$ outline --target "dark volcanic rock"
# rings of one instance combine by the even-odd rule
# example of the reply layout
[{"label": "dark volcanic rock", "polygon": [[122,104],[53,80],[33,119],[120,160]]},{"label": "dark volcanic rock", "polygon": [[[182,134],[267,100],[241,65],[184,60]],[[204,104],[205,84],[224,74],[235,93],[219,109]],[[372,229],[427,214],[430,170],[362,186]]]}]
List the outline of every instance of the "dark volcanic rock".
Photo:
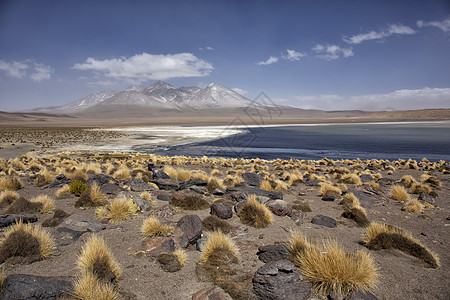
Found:
[{"label": "dark volcanic rock", "polygon": [[33,215],[29,216],[21,215],[16,215],[11,214],[7,215],[4,215],[0,216],[0,228],[1,228],[7,227],[14,224],[20,220],[22,220],[23,223],[33,223],[38,221],[38,219],[37,217]]},{"label": "dark volcanic rock", "polygon": [[369,174],[362,174],[360,177],[361,181],[364,182],[369,182],[374,179],[373,178],[373,177]]},{"label": "dark volcanic rock", "polygon": [[171,197],[172,197],[170,193],[167,192],[157,191],[151,194],[156,195],[156,198],[159,200],[167,202],[170,201]]},{"label": "dark volcanic rock", "polygon": [[72,290],[72,284],[73,278],[67,277],[47,277],[19,274],[8,275],[5,281],[0,296],[0,300],[10,300],[14,299],[21,300],[55,300],[65,296],[69,296]]},{"label": "dark volcanic rock", "polygon": [[66,218],[70,215],[68,214],[62,210],[58,209],[56,210],[55,211],[53,217],[44,221],[42,224],[43,227],[55,227],[62,223],[64,220]]},{"label": "dark volcanic rock", "polygon": [[119,186],[114,184],[108,183],[101,185],[101,191],[106,194],[116,195],[123,191],[127,191],[126,190]]},{"label": "dark volcanic rock", "polygon": [[201,180],[196,180],[182,181],[174,179],[155,179],[157,180],[152,180],[151,182],[157,185],[159,189],[164,190],[182,190],[188,188],[188,187],[197,185],[198,186],[206,186],[208,182]]},{"label": "dark volcanic rock", "polygon": [[331,195],[326,195],[322,197],[323,202],[324,201],[331,202],[335,201],[335,196]]},{"label": "dark volcanic rock", "polygon": [[72,243],[77,241],[84,233],[91,232],[89,229],[81,230],[80,231],[71,229],[66,227],[60,227],[56,229],[55,234],[55,239],[58,246],[66,246],[72,244]]},{"label": "dark volcanic rock", "polygon": [[286,201],[282,200],[276,200],[269,203],[269,208],[272,212],[273,213],[278,216],[285,216],[291,213],[292,211],[292,204]]},{"label": "dark volcanic rock", "polygon": [[157,189],[153,186],[146,183],[140,178],[136,178],[138,177],[134,178],[133,178],[130,183],[130,187],[131,191],[139,192],[148,191],[152,191]]},{"label": "dark volcanic rock", "polygon": [[260,174],[254,173],[245,173],[241,175],[247,185],[257,187],[259,188],[263,180],[262,176]]},{"label": "dark volcanic rock", "polygon": [[423,201],[429,204],[434,205],[435,203],[435,198],[425,193],[420,193],[418,197],[418,200]]},{"label": "dark volcanic rock", "polygon": [[319,214],[319,215],[314,216],[311,221],[311,223],[322,226],[333,228],[337,226],[336,220],[330,217],[322,215]]},{"label": "dark volcanic rock", "polygon": [[153,170],[153,179],[171,179],[171,177],[164,172],[159,170],[155,170],[154,172]]},{"label": "dark volcanic rock", "polygon": [[248,199],[246,193],[242,192],[231,192],[226,195],[226,199],[230,201],[236,202],[247,201]]},{"label": "dark volcanic rock", "polygon": [[116,180],[112,177],[107,175],[101,174],[97,174],[90,176],[86,183],[90,186],[91,186],[96,182],[98,186],[102,186],[110,182],[116,182]]},{"label": "dark volcanic rock", "polygon": [[254,275],[253,280],[253,288],[255,293],[259,299],[290,300],[297,300],[308,299],[311,294],[311,285],[308,281],[304,279],[300,272],[296,268],[292,262],[284,259],[270,262],[259,268]]},{"label": "dark volcanic rock", "polygon": [[270,197],[272,199],[283,199],[283,195],[281,194],[270,192],[259,188],[243,185],[237,185],[234,187],[230,187],[225,190],[227,194],[235,192],[243,192],[247,194],[247,195],[252,194]]},{"label": "dark volcanic rock", "polygon": [[158,257],[161,253],[171,253],[176,250],[175,245],[175,243],[173,239],[166,237],[153,237],[147,239],[143,241],[143,249],[145,253],[145,255],[149,257],[154,259]]},{"label": "dark volcanic rock", "polygon": [[150,203],[139,196],[134,196],[133,195],[132,200],[138,207],[140,211],[146,211],[151,208],[151,207]]},{"label": "dark volcanic rock", "polygon": [[211,215],[215,215],[220,218],[223,219],[227,219],[231,218],[233,214],[231,205],[225,202],[216,202],[212,204],[210,208],[210,213]]},{"label": "dark volcanic rock", "polygon": [[71,182],[71,180],[67,178],[66,177],[64,174],[59,174],[59,175],[55,177],[54,182],[42,187],[41,189],[45,189],[50,188],[60,187],[66,184],[70,184]]},{"label": "dark volcanic rock", "polygon": [[286,259],[289,253],[288,247],[284,244],[274,244],[276,245],[271,245],[259,246],[257,254],[259,259],[265,263],[282,259]]},{"label": "dark volcanic rock", "polygon": [[79,230],[83,231],[88,229],[93,232],[98,232],[105,229],[106,227],[105,225],[96,220],[91,219],[86,217],[75,215],[73,215],[65,219],[64,224],[68,227],[74,230]]},{"label": "dark volcanic rock", "polygon": [[202,223],[200,218],[196,215],[188,215],[183,217],[178,221],[177,226],[177,227],[182,228],[181,229],[183,233],[181,237],[182,239],[184,235],[187,239],[190,244],[195,244],[198,239],[201,238],[202,232]]}]

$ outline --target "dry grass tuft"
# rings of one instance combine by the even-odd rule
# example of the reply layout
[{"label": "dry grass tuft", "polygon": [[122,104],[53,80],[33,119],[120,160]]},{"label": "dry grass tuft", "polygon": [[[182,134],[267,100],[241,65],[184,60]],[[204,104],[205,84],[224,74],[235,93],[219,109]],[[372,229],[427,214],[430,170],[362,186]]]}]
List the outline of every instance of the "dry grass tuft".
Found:
[{"label": "dry grass tuft", "polygon": [[441,184],[441,183],[440,179],[434,176],[433,176],[426,174],[422,174],[421,177],[421,182],[425,184],[431,184],[435,186],[440,186]]},{"label": "dry grass tuft", "polygon": [[151,216],[153,217],[146,218],[143,223],[141,227],[141,232],[144,237],[163,236],[169,236],[173,234],[174,230],[175,229],[171,226],[161,223],[160,220],[155,217]]},{"label": "dry grass tuft", "polygon": [[399,228],[385,223],[372,222],[364,234],[363,238],[363,242],[369,250],[389,249],[393,248],[423,260],[429,266],[433,268],[439,267],[440,263],[437,255],[423,245],[417,240],[413,238],[410,234],[405,232]]},{"label": "dry grass tuft", "polygon": [[141,192],[139,196],[143,199],[150,203],[150,204],[152,207],[156,206],[156,202],[154,196],[148,191],[143,191],[145,192]]},{"label": "dry grass tuft", "polygon": [[186,265],[187,259],[187,255],[185,250],[181,249],[178,249],[173,252],[173,255],[175,255],[179,263],[182,267]]},{"label": "dry grass tuft", "polygon": [[0,178],[0,191],[11,190],[17,190],[22,188],[23,186],[23,184],[19,178],[14,175],[12,178],[8,177],[4,177]]},{"label": "dry grass tuft", "polygon": [[215,189],[220,188],[224,188],[224,185],[222,180],[216,177],[211,177],[206,187],[208,191],[208,192],[212,193]]},{"label": "dry grass tuft", "polygon": [[82,248],[78,258],[77,265],[82,274],[92,274],[100,281],[107,283],[115,283],[119,281],[122,275],[121,270],[119,265],[113,256],[112,252],[108,248],[103,238],[94,234],[91,235]]},{"label": "dry grass tuft", "polygon": [[222,219],[221,219],[214,215],[209,215],[211,216],[208,216],[202,220],[203,229],[209,231],[216,231],[220,230],[222,232],[226,234],[230,232],[232,227],[230,223]]},{"label": "dry grass tuft", "polygon": [[311,245],[303,235],[299,233],[294,233],[291,241],[289,258],[296,266],[303,275],[313,283],[313,287],[317,294],[322,295],[326,295],[332,292],[344,296],[350,292],[356,290],[366,292],[373,290],[378,282],[378,272],[372,257],[364,251],[358,251],[356,255],[347,253],[341,248],[337,242],[329,240],[323,241],[322,245],[317,246]]},{"label": "dry grass tuft", "polygon": [[30,224],[24,224],[20,221],[7,229],[0,241],[0,263],[3,263],[7,258],[15,256],[26,257],[36,257],[36,259],[46,259],[54,254],[54,243],[51,235],[39,226],[34,226]]},{"label": "dry grass tuft", "polygon": [[271,211],[265,205],[261,203],[257,200],[255,195],[250,195],[247,203],[243,206],[238,215],[242,223],[256,228],[264,228],[268,226],[273,220],[273,216]]},{"label": "dry grass tuft", "polygon": [[416,183],[416,181],[414,177],[410,175],[405,175],[399,180],[404,183],[406,188],[408,188],[412,186],[412,184]]},{"label": "dry grass tuft", "polygon": [[340,205],[342,205],[346,207],[352,207],[356,205],[360,205],[359,200],[353,193],[346,193],[343,197],[339,204]]},{"label": "dry grass tuft", "polygon": [[68,185],[64,185],[55,192],[55,195],[57,199],[63,198],[70,195],[70,186]]},{"label": "dry grass tuft", "polygon": [[348,173],[350,174],[345,174],[342,176],[340,181],[347,184],[351,184],[360,185],[362,184],[361,180],[359,176],[353,173]]},{"label": "dry grass tuft", "polygon": [[342,191],[341,189],[327,182],[321,182],[320,184],[319,182],[320,188],[320,194],[322,197],[327,196],[334,196],[341,195]]},{"label": "dry grass tuft", "polygon": [[207,263],[213,265],[219,265],[222,263],[233,262],[237,262],[239,259],[239,252],[233,241],[220,231],[216,231],[209,236],[207,241],[203,249],[199,260],[203,263]]},{"label": "dry grass tuft", "polygon": [[106,218],[112,223],[118,223],[123,221],[127,219],[136,213],[139,209],[132,200],[127,200],[126,196],[119,196],[111,201],[105,206],[98,207],[96,210],[96,214],[98,218]]},{"label": "dry grass tuft", "polygon": [[50,214],[54,212],[55,206],[53,199],[51,198],[47,195],[42,194],[30,199],[30,202],[35,203],[41,203],[42,205],[42,209],[41,207],[40,213],[45,214]]},{"label": "dry grass tuft", "polygon": [[188,210],[202,210],[210,207],[210,203],[206,200],[200,195],[196,194],[186,194],[180,193],[182,194],[177,194],[173,195],[173,196],[169,202],[170,205],[172,205]]},{"label": "dry grass tuft", "polygon": [[118,179],[125,179],[130,177],[131,175],[129,168],[125,165],[121,165],[113,174],[113,178]]},{"label": "dry grass tuft", "polygon": [[88,179],[88,177],[83,170],[80,169],[76,169],[75,171],[67,175],[68,178],[74,180],[80,180],[84,182]]},{"label": "dry grass tuft", "polygon": [[396,200],[402,203],[410,199],[409,195],[405,188],[403,186],[397,185],[393,185],[391,188],[391,197]]},{"label": "dry grass tuft", "polygon": [[429,194],[432,192],[432,188],[427,184],[421,183],[413,183],[411,187],[411,191],[413,194],[417,194],[424,193]]},{"label": "dry grass tuft", "polygon": [[95,181],[94,181],[93,185],[89,188],[89,195],[91,200],[94,204],[96,206],[102,206],[107,204],[109,202],[108,201],[105,194],[101,191],[101,189]]},{"label": "dry grass tuft", "polygon": [[10,190],[5,190],[0,193],[0,207],[5,207],[9,205],[20,197],[18,193],[14,191]]},{"label": "dry grass tuft", "polygon": [[424,208],[424,205],[418,200],[416,199],[408,201],[404,206],[403,204],[402,210],[408,212],[422,212]]},{"label": "dry grass tuft", "polygon": [[118,293],[113,285],[103,282],[98,280],[96,276],[90,273],[85,273],[80,276],[74,284],[73,298],[79,300],[117,300],[121,299]]},{"label": "dry grass tuft", "polygon": [[271,183],[267,180],[263,180],[260,187],[262,189],[271,192],[269,191],[273,191]]}]

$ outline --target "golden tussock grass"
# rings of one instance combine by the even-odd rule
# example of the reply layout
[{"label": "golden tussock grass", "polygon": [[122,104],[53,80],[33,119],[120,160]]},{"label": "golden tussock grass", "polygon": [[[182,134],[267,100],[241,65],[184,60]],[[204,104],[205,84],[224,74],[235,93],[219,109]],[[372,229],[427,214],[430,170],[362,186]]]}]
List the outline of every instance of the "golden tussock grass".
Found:
[{"label": "golden tussock grass", "polygon": [[96,276],[90,273],[84,273],[74,282],[73,286],[74,290],[71,298],[68,299],[85,300],[117,300],[121,299],[118,293],[113,285],[99,280]]},{"label": "golden tussock grass", "polygon": [[351,174],[344,174],[341,178],[341,182],[348,184],[353,184],[357,185],[357,186],[362,184],[361,180],[359,176],[353,173],[349,173]]},{"label": "golden tussock grass", "polygon": [[38,225],[34,226],[30,224],[24,224],[21,220],[7,229],[0,241],[0,251],[2,260],[9,257],[14,256],[21,252],[20,256],[26,256],[28,251],[32,250],[30,244],[23,244],[31,240],[28,238],[23,238],[27,236],[31,237],[33,241],[37,241],[38,249],[37,253],[40,259],[46,259],[52,256],[55,251],[55,245],[53,239],[50,234]]},{"label": "golden tussock grass", "polygon": [[118,223],[123,221],[129,218],[133,215],[139,210],[132,200],[128,200],[125,196],[119,196],[108,203],[107,205],[96,208],[96,214],[98,218],[106,218],[112,223]]},{"label": "golden tussock grass", "polygon": [[185,250],[181,249],[178,249],[173,252],[173,254],[177,259],[179,263],[182,267],[186,265],[187,261],[187,255]]},{"label": "golden tussock grass", "polygon": [[412,184],[416,183],[416,181],[414,177],[410,175],[405,175],[399,180],[405,184],[405,188],[406,187],[408,188],[412,186]]},{"label": "golden tussock grass", "polygon": [[335,186],[330,183],[326,182],[319,183],[320,187],[320,196],[322,196],[341,195],[342,191],[341,189]]},{"label": "golden tussock grass", "polygon": [[163,236],[170,236],[174,233],[174,228],[171,226],[161,223],[161,221],[155,217],[152,216],[145,219],[141,227],[141,233],[144,237]]},{"label": "golden tussock grass", "polygon": [[261,184],[260,188],[267,191],[271,191],[273,190],[270,181],[266,180],[263,180]]},{"label": "golden tussock grass", "polygon": [[230,232],[232,227],[230,223],[222,219],[221,219],[214,215],[210,215],[206,217],[202,220],[202,222],[203,230],[212,231],[216,231],[220,230],[222,232],[226,234]]},{"label": "golden tussock grass", "polygon": [[360,206],[360,203],[358,198],[352,193],[346,193],[342,198],[342,199],[339,204],[345,206],[345,207],[349,207]]},{"label": "golden tussock grass", "polygon": [[432,191],[432,189],[430,185],[422,183],[416,183],[412,184],[412,185],[410,189],[413,194],[418,194],[423,193],[430,194]]},{"label": "golden tussock grass", "polygon": [[14,175],[11,179],[11,177],[1,177],[0,180],[0,191],[11,190],[17,190],[22,188],[23,187],[23,183],[21,181],[18,177]]},{"label": "golden tussock grass", "polygon": [[415,199],[409,201],[403,205],[402,210],[408,212],[422,212],[424,208],[424,206],[419,200]]},{"label": "golden tussock grass", "polygon": [[391,188],[391,197],[396,200],[402,203],[410,199],[410,197],[408,193],[404,187],[399,185],[393,185]]},{"label": "golden tussock grass", "polygon": [[223,173],[216,169],[212,170],[210,175],[214,177],[221,176],[223,176]]},{"label": "golden tussock grass", "polygon": [[293,234],[290,245],[289,254],[289,258],[306,278],[312,282],[315,292],[320,295],[326,295],[332,292],[344,296],[353,291],[369,292],[373,290],[378,282],[378,270],[371,255],[364,251],[358,250],[356,254],[346,253],[344,250],[336,241],[328,240],[323,241],[321,245],[311,245],[302,234],[297,232]]},{"label": "golden tussock grass", "polygon": [[182,194],[177,194],[173,195],[169,202],[169,204],[175,206],[188,210],[202,210],[210,207],[210,203],[206,200],[201,195],[195,194],[186,194],[180,193]]},{"label": "golden tussock grass", "polygon": [[3,266],[2,268],[1,266],[0,273],[0,293],[2,292],[4,285],[4,283],[6,279],[5,266]]},{"label": "golden tussock grass", "polygon": [[211,194],[215,189],[220,188],[224,188],[223,180],[219,179],[221,178],[214,177],[210,177],[210,179],[206,186],[207,189]]},{"label": "golden tussock grass", "polygon": [[193,179],[197,179],[201,180],[206,181],[208,182],[210,179],[209,175],[204,171],[200,170],[193,170],[191,175]]},{"label": "golden tussock grass", "polygon": [[55,192],[55,195],[57,199],[62,198],[70,195],[70,186],[68,185],[64,185]]},{"label": "golden tussock grass", "polygon": [[20,196],[17,192],[10,190],[5,190],[0,193],[0,207],[5,207],[9,205],[20,197]]},{"label": "golden tussock grass", "polygon": [[120,266],[107,246],[104,239],[93,233],[88,239],[82,248],[78,256],[77,265],[82,274],[92,274],[99,280],[111,283],[117,283],[121,278],[122,274]]},{"label": "golden tussock grass", "polygon": [[441,183],[440,179],[434,176],[432,176],[428,174],[422,174],[421,177],[421,182],[427,184],[431,184],[435,186],[440,186],[441,184]]},{"label": "golden tussock grass", "polygon": [[145,192],[141,192],[139,196],[143,199],[150,203],[150,204],[152,207],[156,206],[156,201],[154,196],[148,191],[143,191]]},{"label": "golden tussock grass", "polygon": [[53,183],[54,181],[55,175],[49,170],[45,167],[44,166],[38,174],[44,177],[44,182],[47,184]]},{"label": "golden tussock grass", "polygon": [[255,195],[250,195],[248,200],[246,204],[242,208],[239,212],[238,215],[242,223],[256,228],[264,228],[273,222],[273,215],[269,208],[257,200]]},{"label": "golden tussock grass", "polygon": [[216,231],[209,236],[202,250],[200,258],[200,262],[215,265],[231,261],[236,263],[239,259],[239,251],[233,241],[220,231]]},{"label": "golden tussock grass", "polygon": [[66,174],[68,178],[73,180],[78,179],[83,179],[85,182],[88,178],[88,177],[85,172],[81,169],[76,169],[74,172]]},{"label": "golden tussock grass", "polygon": [[118,179],[125,179],[130,177],[131,175],[130,170],[126,165],[122,165],[116,170],[115,170],[113,174],[113,178]]},{"label": "golden tussock grass", "polygon": [[363,242],[368,249],[372,250],[389,249],[393,248],[423,260],[427,265],[433,268],[436,268],[440,266],[439,259],[436,254],[423,245],[408,233],[399,228],[389,224],[384,223],[372,222],[363,235]]},{"label": "golden tussock grass", "polygon": [[94,182],[90,188],[89,189],[89,194],[91,201],[96,205],[94,206],[99,206],[106,205],[108,202],[108,200],[106,196],[101,190],[101,189],[95,181]]},{"label": "golden tussock grass", "polygon": [[40,213],[45,214],[52,214],[55,208],[54,200],[47,195],[42,194],[32,198],[31,200],[30,198],[30,202],[35,203],[41,203],[42,205],[42,209],[41,207]]},{"label": "golden tussock grass", "polygon": [[345,210],[342,214],[343,218],[352,219],[360,227],[367,227],[370,223],[367,217],[367,213],[365,209],[361,206],[358,198],[352,193],[346,193],[343,198],[339,204],[344,205]]}]

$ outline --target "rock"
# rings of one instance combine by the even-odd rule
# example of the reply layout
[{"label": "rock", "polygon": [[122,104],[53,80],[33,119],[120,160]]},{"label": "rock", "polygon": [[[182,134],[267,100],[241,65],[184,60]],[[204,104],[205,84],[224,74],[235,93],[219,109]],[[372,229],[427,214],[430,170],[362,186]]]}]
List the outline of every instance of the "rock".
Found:
[{"label": "rock", "polygon": [[234,211],[237,213],[239,213],[244,206],[247,202],[248,201],[243,201],[236,203],[234,206]]},{"label": "rock", "polygon": [[418,200],[425,202],[429,204],[434,205],[435,203],[435,198],[425,193],[420,193],[418,197]]},{"label": "rock", "polygon": [[153,238],[148,238],[143,241],[143,252],[144,250],[146,256],[155,259],[162,253],[171,253],[176,250],[175,245],[175,243],[173,239],[166,237],[151,237]]},{"label": "rock", "polygon": [[201,238],[202,232],[202,223],[200,218],[196,215],[189,215],[182,217],[177,223],[177,227],[181,228],[182,232],[182,234],[181,238],[183,238],[183,236],[188,239],[189,244],[195,244],[198,239]]},{"label": "rock", "polygon": [[[159,170],[151,170],[153,173],[153,179],[171,179],[171,177],[164,172]],[[150,169],[149,170],[150,172]]]},{"label": "rock", "polygon": [[156,191],[156,198],[159,200],[169,202],[172,196],[169,193],[165,192],[158,191],[157,193]]},{"label": "rock", "polygon": [[152,212],[151,214],[161,220],[161,219],[165,219],[174,215],[175,215],[175,211],[174,210],[169,204],[165,204],[160,206],[153,211]]},{"label": "rock", "polygon": [[113,182],[115,183],[117,181],[112,177],[107,175],[101,174],[95,174],[91,176],[90,176],[86,183],[90,186],[91,186],[96,182],[99,187],[100,185],[100,187],[108,183]]},{"label": "rock", "polygon": [[259,188],[243,185],[237,185],[234,187],[230,187],[226,189],[226,193],[239,192],[243,192],[249,195],[252,194],[269,197],[272,199],[283,199],[283,195],[281,194],[270,192]]},{"label": "rock", "polygon": [[235,191],[237,192],[232,192],[227,194],[226,196],[226,200],[236,202],[247,201],[248,199],[247,195],[243,192],[241,192]]},{"label": "rock", "polygon": [[326,201],[331,202],[335,201],[335,196],[331,195],[326,195],[322,197],[322,201]]},{"label": "rock", "polygon": [[272,245],[260,246],[257,253],[259,259],[265,263],[282,259],[286,259],[289,253],[288,247],[284,244],[276,244]]},{"label": "rock", "polygon": [[81,230],[73,230],[69,228],[65,227],[60,227],[56,229],[55,234],[55,240],[58,246],[66,246],[72,244],[72,243],[77,241],[84,233],[91,232],[89,229]]},{"label": "rock", "polygon": [[303,201],[295,201],[293,205],[293,209],[302,211],[303,212],[312,212],[312,210],[308,202]]},{"label": "rock", "polygon": [[146,211],[151,208],[151,204],[150,203],[139,196],[134,196],[131,198],[133,202],[137,205],[140,211]]},{"label": "rock", "polygon": [[101,191],[106,194],[112,195],[116,195],[120,193],[121,192],[126,191],[128,191],[117,185],[109,183],[108,183],[101,185]]},{"label": "rock", "polygon": [[272,212],[273,213],[278,216],[285,216],[291,213],[292,211],[292,204],[283,200],[276,200],[269,203],[269,208]]},{"label": "rock", "polygon": [[206,244],[207,240],[207,238],[201,238],[197,240],[196,245],[196,250],[198,251],[202,251],[205,244]]},{"label": "rock", "polygon": [[68,214],[62,210],[58,209],[54,211],[54,214],[52,218],[45,220],[42,224],[43,227],[55,227],[62,223],[64,220],[66,218],[70,215]]},{"label": "rock", "polygon": [[192,296],[192,300],[231,300],[232,298],[219,287],[218,286],[214,286],[212,287],[203,289],[197,292]]},{"label": "rock", "polygon": [[34,184],[38,187],[42,187],[46,185],[45,178],[43,175],[39,174],[38,174],[35,179],[35,180]]},{"label": "rock", "polygon": [[157,185],[160,190],[182,190],[187,188],[191,186],[206,186],[208,182],[201,180],[196,180],[182,181],[174,179],[155,179],[151,181],[151,182]]},{"label": "rock", "polygon": [[320,182],[319,180],[306,180],[305,183],[306,186],[318,186]]},{"label": "rock", "polygon": [[299,226],[304,223],[303,222],[305,215],[305,213],[301,211],[295,210],[293,210],[289,215],[290,218],[294,221],[297,226]]},{"label": "rock", "polygon": [[72,284],[73,278],[60,276],[54,277],[48,277],[20,274],[14,274],[8,276],[5,281],[0,296],[0,300],[10,300],[14,299],[21,300],[26,300],[30,299],[35,300],[55,300],[66,296],[70,296],[72,289]]},{"label": "rock", "polygon": [[177,256],[172,253],[162,253],[157,256],[157,261],[160,265],[161,269],[166,272],[175,272],[180,270],[182,266],[181,265],[177,257]]},{"label": "rock", "polygon": [[311,221],[311,223],[322,226],[333,228],[337,226],[336,220],[330,217],[322,215],[319,214],[319,215],[314,216]]},{"label": "rock", "polygon": [[153,186],[146,183],[140,178],[136,177],[137,178],[133,178],[130,183],[130,187],[131,191],[137,192],[150,191],[156,190],[157,189]]},{"label": "rock", "polygon": [[361,181],[364,182],[369,182],[373,180],[373,177],[369,174],[362,174],[360,177]]},{"label": "rock", "polygon": [[7,214],[9,215],[4,215],[0,216],[0,228],[8,227],[8,226],[12,225],[21,220],[22,220],[23,223],[33,223],[38,221],[38,219],[36,216],[32,215],[29,216],[23,215]]},{"label": "rock", "polygon": [[107,227],[106,226],[98,221],[85,217],[77,215],[72,215],[65,220],[64,223],[66,225],[70,228],[76,230],[81,230],[83,231],[88,229],[93,232],[98,232],[105,229]]},{"label": "rock", "polygon": [[361,206],[365,208],[369,208],[375,205],[388,202],[388,201],[383,195],[381,192],[370,187],[366,186],[358,186],[360,187],[353,188],[348,190],[347,193],[352,193],[359,199]]},{"label": "rock", "polygon": [[212,193],[214,196],[223,196],[225,192],[224,191],[224,190],[220,188],[217,188],[213,190]]},{"label": "rock", "polygon": [[241,175],[244,180],[245,183],[250,186],[257,187],[259,188],[263,180],[262,176],[260,174],[254,173],[245,173]]},{"label": "rock", "polygon": [[299,300],[308,299],[311,294],[311,284],[307,281],[290,261],[284,259],[270,262],[259,268],[254,275],[253,280],[253,288],[255,293],[259,299],[290,300]]},{"label": "rock", "polygon": [[60,174],[55,177],[54,182],[42,187],[41,189],[45,189],[50,188],[60,187],[66,184],[70,184],[71,182],[71,180],[67,178],[66,177],[64,174]]},{"label": "rock", "polygon": [[[203,195],[207,193],[208,191],[206,187],[200,186],[194,186],[196,185],[189,187],[189,190],[201,195]],[[222,193],[223,195],[223,192]]]},{"label": "rock", "polygon": [[256,198],[260,203],[264,204],[268,204],[268,203],[271,199],[269,197],[263,196],[256,196]]},{"label": "rock", "polygon": [[212,204],[210,208],[210,213],[211,215],[215,215],[220,218],[223,219],[227,219],[231,218],[233,214],[231,205],[225,202],[216,202]]}]

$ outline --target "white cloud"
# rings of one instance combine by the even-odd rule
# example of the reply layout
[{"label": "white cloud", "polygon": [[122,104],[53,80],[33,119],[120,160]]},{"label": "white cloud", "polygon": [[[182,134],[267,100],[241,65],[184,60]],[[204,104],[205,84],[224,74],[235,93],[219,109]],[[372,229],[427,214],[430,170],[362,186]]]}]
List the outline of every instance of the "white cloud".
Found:
[{"label": "white cloud", "polygon": [[279,59],[278,57],[270,56],[266,61],[262,61],[255,63],[258,65],[267,65],[272,64],[278,61]]},{"label": "white cloud", "polygon": [[8,62],[0,59],[0,70],[5,72],[7,76],[16,78],[21,79],[28,77],[34,81],[39,82],[43,80],[51,80],[51,74],[55,71],[51,67],[35,61],[31,59],[28,59],[23,61],[14,61]]},{"label": "white cloud", "polygon": [[333,60],[337,59],[342,56],[346,58],[354,55],[352,49],[350,48],[342,48],[336,45],[327,45],[317,44],[312,50],[315,52],[317,57],[327,60]]},{"label": "white cloud", "polygon": [[382,30],[378,31],[370,31],[370,32],[352,36],[353,37],[347,38],[349,37],[344,37],[344,41],[351,44],[359,44],[365,41],[383,39],[395,34],[411,35],[417,32],[409,26],[405,26],[401,24],[390,24],[387,29]]},{"label": "white cloud", "polygon": [[199,47],[198,49],[202,51],[207,50],[211,51],[216,49],[215,48],[208,46],[206,47]]},{"label": "white cloud", "polygon": [[244,95],[248,94],[248,91],[245,90],[240,88],[232,88],[232,90],[240,94],[240,95]]},{"label": "white cloud", "polygon": [[165,80],[173,78],[188,77],[199,77],[208,76],[214,68],[211,64],[197,57],[191,53],[184,53],[161,55],[155,55],[146,53],[142,53],[129,57],[123,57],[111,59],[100,60],[90,57],[83,63],[75,64],[72,68],[77,70],[86,71],[94,71],[97,75],[101,75],[118,80],[126,80],[138,84],[148,80]]},{"label": "white cloud", "polygon": [[417,25],[419,28],[426,27],[436,27],[444,31],[445,32],[449,32],[450,30],[450,17],[442,21],[437,21],[425,22],[422,20],[417,21]]},{"label": "white cloud", "polygon": [[346,97],[344,96],[333,94],[320,95],[298,96],[289,103],[300,108],[310,109],[333,110],[364,110],[371,111],[394,110],[408,110],[432,108],[450,108],[450,88],[430,88],[426,87],[421,89],[409,89],[397,90],[393,92],[384,94],[372,94]]},{"label": "white cloud", "polygon": [[305,53],[297,52],[294,50],[288,49],[286,50],[287,54],[282,56],[283,59],[291,60],[292,61],[296,61],[301,60],[299,59],[306,56],[306,54]]}]

